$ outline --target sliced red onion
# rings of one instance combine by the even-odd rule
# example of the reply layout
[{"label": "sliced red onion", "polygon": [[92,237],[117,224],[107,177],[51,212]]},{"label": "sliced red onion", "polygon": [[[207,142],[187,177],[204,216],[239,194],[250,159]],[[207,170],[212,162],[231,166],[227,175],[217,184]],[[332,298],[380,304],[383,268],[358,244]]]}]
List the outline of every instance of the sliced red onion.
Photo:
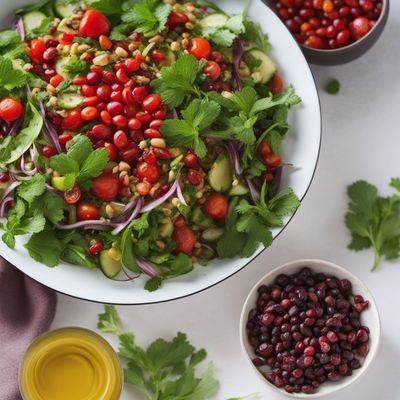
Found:
[{"label": "sliced red onion", "polygon": [[240,62],[244,54],[244,48],[241,40],[238,36],[234,39],[233,54],[233,74],[234,80],[236,84],[237,90],[242,90],[242,83],[239,72],[240,64]]},{"label": "sliced red onion", "polygon": [[31,170],[26,170],[25,167],[25,155],[22,155],[19,160],[20,169],[22,173],[29,176],[33,176],[37,172],[37,168],[36,167]]},{"label": "sliced red onion", "polygon": [[137,257],[136,260],[138,265],[142,272],[151,277],[156,277],[160,274],[159,273],[155,267],[150,263],[146,261],[139,257]]},{"label": "sliced red onion", "polygon": [[122,213],[117,217],[113,219],[113,222],[120,223],[124,222],[129,215],[130,210],[134,207],[137,202],[137,198],[133,198],[130,202],[126,204]]},{"label": "sliced red onion", "polygon": [[250,197],[251,197],[253,202],[256,203],[260,198],[260,191],[258,190],[257,189],[252,179],[245,177],[246,182],[249,188],[250,193]]},{"label": "sliced red onion", "polygon": [[5,198],[0,202],[0,218],[4,218],[6,213],[7,205],[14,200],[14,198],[10,196],[9,196]]},{"label": "sliced red onion", "polygon": [[130,222],[136,218],[140,211],[142,206],[142,202],[141,199],[138,199],[135,207],[133,211],[129,217],[123,222],[117,225],[117,226],[111,233],[114,235],[116,235],[120,233]]},{"label": "sliced red onion", "polygon": [[227,145],[226,146],[230,160],[231,166],[234,173],[237,178],[239,178],[243,172],[242,168],[240,164],[240,156],[233,143],[233,141],[227,141]]},{"label": "sliced red onion", "polygon": [[86,221],[82,221],[71,224],[62,224],[58,223],[54,225],[57,229],[62,230],[70,230],[75,229],[82,228],[86,229],[101,230],[109,228],[114,228],[119,224],[112,223],[112,222],[97,220],[84,220]]},{"label": "sliced red onion", "polygon": [[12,29],[16,31],[19,35],[22,41],[23,40],[25,39],[25,32],[24,27],[23,20],[21,16],[18,15],[13,18],[11,25]]},{"label": "sliced red onion", "polygon": [[143,207],[140,212],[142,213],[150,211],[157,207],[163,203],[176,191],[178,183],[176,180],[166,194],[159,198],[151,202]]},{"label": "sliced red onion", "polygon": [[13,122],[9,131],[8,130],[8,135],[11,136],[16,136],[14,135],[18,132],[22,125],[23,119],[21,118]]},{"label": "sliced red onion", "polygon": [[177,183],[177,191],[176,189],[178,200],[179,198],[180,203],[184,204],[186,206],[187,204],[182,192],[182,189],[180,184],[178,180]]},{"label": "sliced red onion", "polygon": [[18,185],[19,187],[20,182],[16,181],[14,181],[6,188],[3,194],[1,201],[15,190]]}]

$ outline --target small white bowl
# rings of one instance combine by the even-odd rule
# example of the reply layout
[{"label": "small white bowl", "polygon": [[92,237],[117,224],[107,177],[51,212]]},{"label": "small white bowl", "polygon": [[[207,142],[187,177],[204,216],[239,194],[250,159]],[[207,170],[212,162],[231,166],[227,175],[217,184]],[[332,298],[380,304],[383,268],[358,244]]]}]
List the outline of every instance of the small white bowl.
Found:
[{"label": "small white bowl", "polygon": [[[250,292],[244,304],[241,315],[240,322],[240,337],[242,349],[251,366],[255,372],[269,387],[283,395],[295,398],[309,399],[322,397],[334,393],[356,381],[369,367],[377,352],[380,340],[381,332],[381,325],[378,310],[374,299],[368,288],[355,276],[343,268],[337,265],[327,261],[315,259],[305,259],[290,262],[273,269],[257,282]],[[314,394],[295,393],[291,394],[282,389],[275,386],[265,379],[259,370],[253,365],[252,360],[256,355],[247,338],[246,324],[248,319],[248,315],[251,309],[255,308],[258,295],[257,288],[263,284],[270,285],[278,275],[283,274],[291,275],[297,272],[304,267],[309,267],[315,272],[324,274],[334,276],[340,279],[348,279],[352,284],[354,294],[362,295],[364,299],[369,301],[369,307],[362,313],[361,317],[362,325],[367,326],[370,330],[369,353],[363,361],[361,368],[354,370],[352,376],[345,377],[337,382],[326,382],[321,385]]]}]

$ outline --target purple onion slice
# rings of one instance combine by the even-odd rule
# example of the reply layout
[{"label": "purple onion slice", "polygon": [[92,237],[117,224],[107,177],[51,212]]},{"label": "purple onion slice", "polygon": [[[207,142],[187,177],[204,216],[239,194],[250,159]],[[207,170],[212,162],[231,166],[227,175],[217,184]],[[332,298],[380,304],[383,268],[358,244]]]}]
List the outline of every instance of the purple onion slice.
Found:
[{"label": "purple onion slice", "polygon": [[177,189],[178,181],[176,180],[166,194],[165,194],[161,197],[149,203],[142,208],[140,212],[142,213],[151,211],[152,210],[157,207],[163,203],[173,194],[174,194]]},{"label": "purple onion slice", "polygon": [[156,277],[160,274],[159,273],[155,267],[150,263],[139,257],[137,257],[136,260],[138,265],[142,272],[151,277]]},{"label": "purple onion slice", "polygon": [[133,211],[129,217],[123,222],[117,225],[117,227],[111,232],[113,235],[117,235],[118,234],[133,220],[137,217],[141,209],[142,205],[142,202],[139,198]]},{"label": "purple onion slice", "polygon": [[241,40],[238,36],[234,39],[233,56],[233,74],[234,80],[236,84],[237,90],[242,90],[243,87],[239,72],[240,62],[244,54],[244,48]]}]

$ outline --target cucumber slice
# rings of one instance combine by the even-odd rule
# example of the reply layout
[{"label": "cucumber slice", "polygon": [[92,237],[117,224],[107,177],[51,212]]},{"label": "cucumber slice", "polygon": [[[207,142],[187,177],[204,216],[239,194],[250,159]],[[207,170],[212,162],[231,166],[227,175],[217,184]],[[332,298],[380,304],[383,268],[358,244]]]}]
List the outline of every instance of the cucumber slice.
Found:
[{"label": "cucumber slice", "polygon": [[200,21],[200,25],[204,28],[208,27],[217,28],[224,26],[226,22],[227,22],[229,18],[227,15],[220,13],[215,13],[207,16]]},{"label": "cucumber slice", "polygon": [[164,238],[168,238],[172,236],[172,235],[174,228],[172,221],[168,221],[170,222],[160,224],[159,227],[159,233],[160,237]]},{"label": "cucumber slice", "polygon": [[202,235],[202,239],[209,242],[215,242],[221,237],[224,232],[224,229],[222,228],[210,228],[203,231]]},{"label": "cucumber slice", "polygon": [[198,226],[205,229],[210,228],[214,226],[214,223],[212,219],[204,214],[200,207],[197,207],[193,209],[191,217],[192,222]]},{"label": "cucumber slice", "polygon": [[61,0],[57,0],[56,2],[55,0],[54,8],[55,12],[58,16],[62,18],[66,18],[72,16],[76,7],[76,4],[70,4],[66,2]]},{"label": "cucumber slice", "polygon": [[83,100],[82,96],[77,93],[62,93],[62,94],[58,96],[58,100],[57,103],[59,107],[66,109],[73,109],[80,106],[81,105]]},{"label": "cucumber slice", "polygon": [[259,67],[253,68],[252,72],[260,72],[262,76],[262,79],[260,83],[264,84],[268,82],[276,72],[276,65],[266,54],[261,51],[257,49],[253,49],[248,51],[245,55],[244,59],[246,60],[246,54],[250,55],[261,62],[261,64]]},{"label": "cucumber slice", "polygon": [[[104,250],[100,252],[99,259],[100,268],[105,276],[111,279],[118,275],[122,271],[121,255],[113,248],[108,250]],[[115,257],[115,255],[119,255],[119,257]]]},{"label": "cucumber slice", "polygon": [[229,195],[232,196],[241,196],[245,195],[249,193],[249,189],[248,188],[243,182],[239,182],[239,184],[235,186],[232,186],[231,190],[229,191]]},{"label": "cucumber slice", "polygon": [[162,66],[169,66],[173,64],[176,60],[176,56],[172,50],[167,50],[166,53],[166,58],[159,64]]},{"label": "cucumber slice", "polygon": [[232,172],[230,160],[226,154],[221,154],[216,160],[213,164],[209,172],[208,176],[208,180],[212,188],[216,191],[221,192],[225,192],[229,190],[232,184]]},{"label": "cucumber slice", "polygon": [[56,189],[63,192],[67,190],[67,188],[65,184],[65,177],[52,177],[51,180],[51,185]]},{"label": "cucumber slice", "polygon": [[64,79],[70,79],[70,75],[64,71],[64,65],[68,63],[70,60],[70,58],[68,57],[58,57],[54,65],[55,69],[57,73],[58,74],[64,77]]},{"label": "cucumber slice", "polygon": [[47,16],[43,13],[39,11],[35,10],[27,13],[23,15],[23,19],[24,27],[26,32],[30,32],[34,29],[40,26],[42,22],[46,17]]}]

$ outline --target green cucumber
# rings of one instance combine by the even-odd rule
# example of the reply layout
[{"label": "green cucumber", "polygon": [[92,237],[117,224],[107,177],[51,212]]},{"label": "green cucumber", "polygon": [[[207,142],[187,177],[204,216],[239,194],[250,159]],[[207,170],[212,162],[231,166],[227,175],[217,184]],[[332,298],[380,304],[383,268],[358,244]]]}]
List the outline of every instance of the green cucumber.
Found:
[{"label": "green cucumber", "polygon": [[64,79],[70,79],[70,75],[64,70],[64,65],[68,63],[70,61],[70,57],[58,57],[54,65],[54,67],[57,73],[58,74],[64,77]]},{"label": "green cucumber", "polygon": [[51,185],[56,189],[60,191],[66,191],[67,189],[66,185],[65,184],[65,177],[57,177],[53,176],[51,179]]},{"label": "green cucumber", "polygon": [[[104,250],[100,252],[99,259],[100,268],[105,276],[111,279],[118,275],[122,269],[121,257],[116,249],[113,248],[108,250]],[[119,258],[115,256],[119,254]]]},{"label": "green cucumber", "polygon": [[243,182],[239,182],[239,184],[235,186],[232,186],[231,190],[229,191],[229,195],[232,196],[241,196],[246,195],[249,193],[249,189],[248,188]]},{"label": "green cucumber", "polygon": [[82,96],[77,93],[62,93],[62,94],[58,96],[58,98],[57,103],[59,107],[66,109],[73,109],[78,107],[82,104],[83,98]]},{"label": "green cucumber", "polygon": [[34,29],[40,26],[43,20],[46,19],[46,15],[43,13],[39,11],[35,10],[27,13],[23,15],[23,20],[25,31],[25,32],[29,33]]},{"label": "green cucumber", "polygon": [[76,4],[69,3],[61,0],[56,0],[54,4],[54,10],[57,15],[61,18],[65,18],[69,17],[73,15],[76,8]]},{"label": "green cucumber", "polygon": [[171,237],[173,232],[174,228],[172,221],[168,221],[170,222],[160,224],[159,227],[159,234],[161,238],[167,238]]},{"label": "green cucumber", "polygon": [[215,242],[221,237],[224,232],[224,229],[222,228],[210,228],[203,231],[201,236],[203,240],[210,242]]},{"label": "green cucumber", "polygon": [[229,18],[227,15],[220,13],[214,13],[207,16],[200,21],[200,25],[204,28],[209,28],[207,27],[213,28],[217,28],[222,27],[225,25]]},{"label": "green cucumber", "polygon": [[212,188],[216,191],[221,192],[225,192],[229,190],[232,184],[233,179],[232,176],[232,170],[230,160],[226,154],[222,154],[218,156],[215,162],[214,162],[208,175],[208,180]]},{"label": "green cucumber", "polygon": [[200,207],[195,207],[192,212],[191,219],[194,224],[202,228],[210,228],[214,226],[214,224],[213,220],[205,215]]},{"label": "green cucumber", "polygon": [[266,54],[261,51],[257,49],[252,49],[245,54],[244,59],[246,62],[246,56],[247,54],[260,61],[262,63],[257,67],[252,69],[252,73],[257,72],[261,73],[262,78],[260,83],[264,84],[268,82],[276,72],[276,65]]}]

